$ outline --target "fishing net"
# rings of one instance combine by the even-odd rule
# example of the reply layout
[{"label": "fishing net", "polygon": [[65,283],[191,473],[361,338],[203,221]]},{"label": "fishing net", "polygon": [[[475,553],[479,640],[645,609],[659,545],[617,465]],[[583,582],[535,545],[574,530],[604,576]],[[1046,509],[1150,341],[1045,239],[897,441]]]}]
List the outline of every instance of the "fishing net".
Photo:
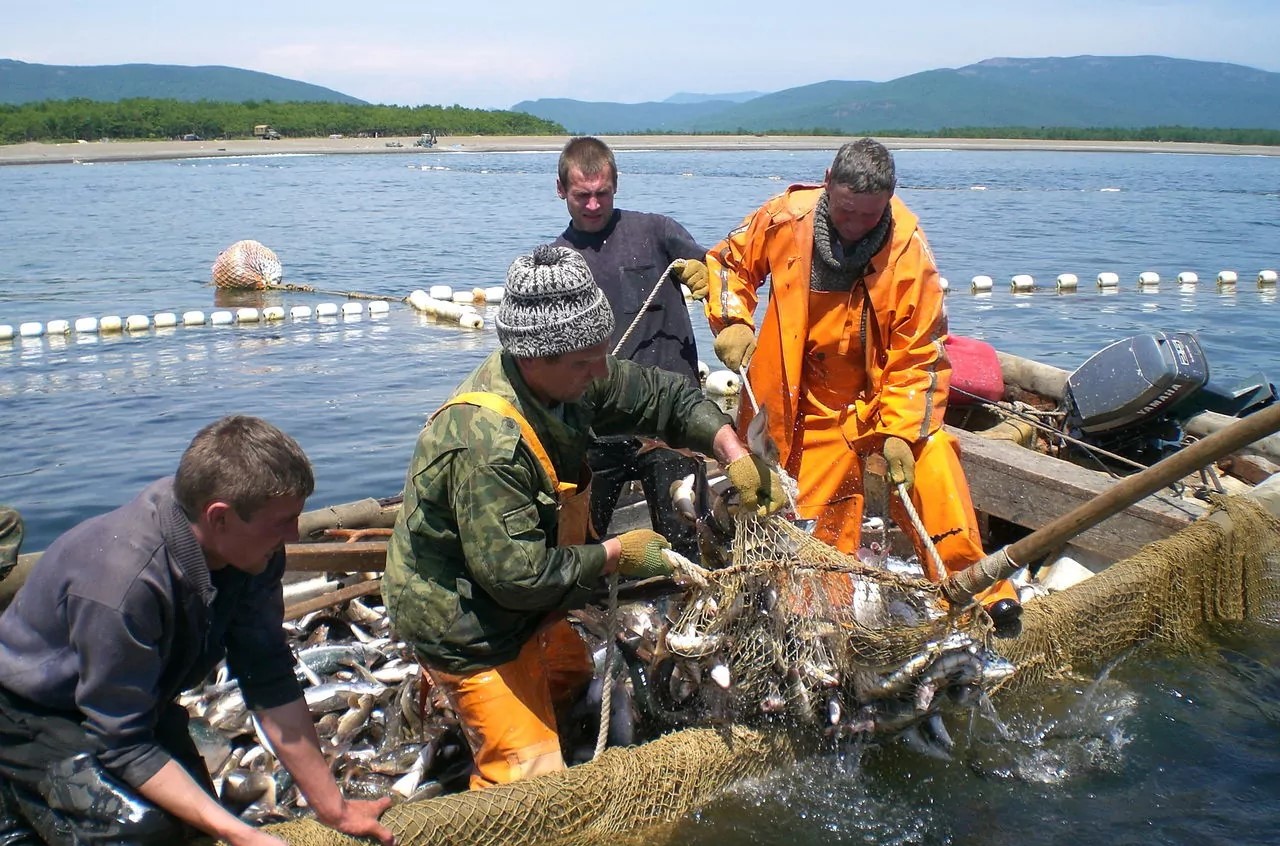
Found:
[{"label": "fishing net", "polygon": [[[727,672],[728,677],[699,688],[722,691],[718,703],[707,704],[710,728],[684,729],[640,746],[609,750],[592,762],[528,781],[392,807],[382,818],[403,845],[498,842],[511,844],[668,843],[676,836],[670,822],[696,809],[730,786],[778,769],[844,735],[897,730],[932,710],[941,691],[1028,685],[1094,671],[1145,641],[1186,649],[1202,640],[1208,623],[1241,619],[1280,620],[1280,522],[1250,498],[1219,499],[1211,515],[1066,591],[1027,602],[1019,637],[992,640],[982,612],[947,613],[935,586],[915,576],[891,573],[833,550],[781,519],[740,523],[733,566],[706,575],[672,614],[665,640],[673,672]],[[308,820],[266,826],[272,834],[299,846],[325,846],[358,842]],[[1003,662],[1017,664],[1014,675],[990,672]]]},{"label": "fishing net", "polygon": [[241,240],[228,247],[220,253],[211,268],[213,284],[220,288],[249,289],[261,289],[280,284],[282,277],[282,266],[276,254],[269,248],[254,240]]}]

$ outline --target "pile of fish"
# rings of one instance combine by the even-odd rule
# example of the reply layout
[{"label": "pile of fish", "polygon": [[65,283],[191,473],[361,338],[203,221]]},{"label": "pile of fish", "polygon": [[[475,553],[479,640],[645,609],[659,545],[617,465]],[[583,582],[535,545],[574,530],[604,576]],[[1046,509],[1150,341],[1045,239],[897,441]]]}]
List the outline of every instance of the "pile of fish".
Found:
[{"label": "pile of fish", "polygon": [[[392,638],[384,609],[354,598],[336,609],[317,611],[285,625],[298,660],[296,665],[323,749],[338,782],[348,798],[392,797],[399,801],[419,800],[466,787],[471,760],[454,715],[442,697],[420,694],[422,672],[405,643]],[[309,814],[304,801],[287,771],[278,763],[261,728],[223,665],[214,679],[184,695],[181,701],[191,715],[190,730],[224,804],[252,824],[277,822]]]}]

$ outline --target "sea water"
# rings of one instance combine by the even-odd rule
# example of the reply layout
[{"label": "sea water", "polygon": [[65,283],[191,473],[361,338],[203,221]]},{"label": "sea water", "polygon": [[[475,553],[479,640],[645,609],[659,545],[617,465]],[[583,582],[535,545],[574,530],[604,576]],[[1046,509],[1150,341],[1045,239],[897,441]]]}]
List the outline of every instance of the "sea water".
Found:
[{"label": "sea water", "polygon": [[[297,156],[0,168],[0,324],[218,308],[311,305],[342,297],[296,293],[232,294],[209,287],[209,267],[221,249],[242,238],[258,239],[279,253],[288,283],[387,296],[390,313],[109,335],[71,335],[0,342],[0,501],[22,509],[32,551],[75,523],[125,502],[150,480],[170,473],[194,431],[224,413],[264,415],[297,438],[316,464],[317,488],[310,507],[398,493],[420,425],[466,373],[496,346],[490,307],[483,330],[464,330],[417,314],[399,302],[413,290],[443,283],[461,291],[501,284],[511,259],[560,233],[568,218],[555,190],[554,154],[469,154],[440,149],[407,155]],[[995,741],[980,727],[965,735],[953,765],[918,759],[901,750],[818,760],[776,779],[735,792],[688,824],[690,841],[734,843],[1056,843],[1068,837],[1119,843],[1275,842],[1280,821],[1277,632],[1249,625],[1223,633],[1221,649],[1199,655],[1139,657],[1117,671],[1112,685],[1087,697],[1070,687],[1003,705],[1013,741]],[[1215,380],[1280,379],[1280,309],[1274,288],[1258,289],[1257,271],[1280,268],[1280,157],[932,150],[897,152],[900,195],[919,216],[951,291],[946,300],[952,331],[1069,370],[1112,341],[1145,331],[1195,331],[1205,349]],[[671,214],[709,247],[763,201],[792,183],[820,181],[833,152],[620,152],[618,207]],[[717,368],[702,312],[691,307],[702,359]],[[1025,272],[1037,280],[1031,293],[1011,293],[1009,278]],[[1079,276],[1078,292],[1058,294],[1053,281],[1062,272]],[[1119,275],[1118,290],[1099,291],[1094,279],[1103,271]],[[970,278],[991,275],[993,291],[971,294]],[[1159,272],[1159,288],[1137,288],[1141,271]],[[1235,287],[1214,284],[1221,269],[1238,273]],[[1182,270],[1198,273],[1199,285],[1177,285]]]}]

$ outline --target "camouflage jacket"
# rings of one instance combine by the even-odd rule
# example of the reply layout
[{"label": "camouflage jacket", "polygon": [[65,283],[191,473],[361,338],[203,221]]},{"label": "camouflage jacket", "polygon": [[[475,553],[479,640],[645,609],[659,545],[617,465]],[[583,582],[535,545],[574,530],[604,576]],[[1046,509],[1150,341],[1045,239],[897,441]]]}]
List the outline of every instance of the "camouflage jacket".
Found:
[{"label": "camouflage jacket", "polygon": [[[445,407],[420,433],[407,476],[403,503],[388,550],[382,594],[397,633],[413,645],[419,657],[430,666],[456,673],[492,667],[511,661],[549,612],[583,606],[606,561],[603,548],[595,544],[557,548],[557,501],[549,478],[522,440],[517,423],[494,412],[469,405]],[[592,433],[657,435],[671,445],[709,451],[716,432],[732,421],[683,377],[609,357],[609,376],[593,383],[580,401],[548,408],[533,397],[511,357],[495,351],[454,392],[489,391],[507,399],[524,415],[539,437],[561,480],[579,480]]]}]

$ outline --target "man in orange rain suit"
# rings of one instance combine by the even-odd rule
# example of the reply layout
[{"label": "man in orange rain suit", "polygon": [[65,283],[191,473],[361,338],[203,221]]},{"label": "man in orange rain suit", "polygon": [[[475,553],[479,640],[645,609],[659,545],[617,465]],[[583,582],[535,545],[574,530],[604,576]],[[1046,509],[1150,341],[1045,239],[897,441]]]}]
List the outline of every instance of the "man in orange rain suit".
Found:
[{"label": "man in orange rain suit", "polygon": [[[816,520],[815,536],[849,554],[858,552],[863,509],[862,462],[873,452],[882,452],[889,465],[888,481],[903,483],[947,570],[956,573],[984,556],[981,539],[956,440],[941,429],[952,371],[943,347],[947,332],[943,293],[933,258],[915,215],[894,194],[896,179],[892,156],[882,144],[867,138],[842,145],[821,186],[794,185],[764,204],[707,254],[710,281],[706,309],[718,357],[733,371],[749,363],[748,379],[760,404],[767,409],[769,429],[779,448],[780,463],[798,482],[797,517]],[[1000,630],[1016,629],[1021,610],[1013,587],[1005,580],[979,597]],[[926,570],[934,569],[898,497],[892,497],[891,517],[910,534]],[[759,288],[770,275],[773,283],[758,335],[752,326]],[[753,414],[749,403],[741,404],[739,431],[744,431]]]}]

